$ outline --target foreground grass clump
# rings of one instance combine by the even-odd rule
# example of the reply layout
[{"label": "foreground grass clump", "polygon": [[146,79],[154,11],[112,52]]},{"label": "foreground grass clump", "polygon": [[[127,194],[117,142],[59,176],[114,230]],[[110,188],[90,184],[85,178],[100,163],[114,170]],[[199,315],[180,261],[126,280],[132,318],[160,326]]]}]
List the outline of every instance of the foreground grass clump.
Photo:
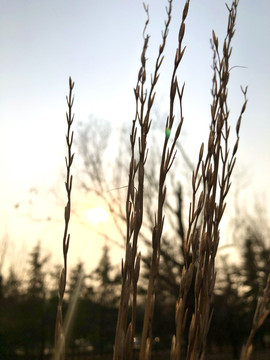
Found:
[{"label": "foreground grass clump", "polygon": [[[236,137],[232,152],[229,151],[230,134],[229,111],[227,100],[230,71],[230,58],[232,51],[231,43],[234,35],[238,1],[234,0],[228,10],[228,18],[227,33],[222,44],[222,53],[219,47],[219,40],[213,30],[211,44],[213,55],[213,66],[211,116],[208,143],[201,145],[196,166],[192,174],[192,198],[190,202],[187,231],[183,245],[184,265],[179,286],[179,296],[176,303],[175,318],[175,334],[171,340],[170,360],[179,360],[185,354],[186,359],[205,359],[207,337],[212,317],[211,306],[216,277],[215,262],[220,236],[220,223],[226,207],[225,200],[231,185],[231,177],[236,160],[242,116],[245,111],[247,102],[247,88],[242,89],[244,100],[236,126]],[[146,88],[147,73],[146,68],[146,54],[150,35],[145,35],[149,19],[148,7],[144,6],[147,17],[144,30],[144,41],[138,78],[134,91],[135,97],[135,115],[132,125],[130,137],[131,158],[130,156],[126,203],[126,229],[125,256],[122,262],[122,283],[113,354],[113,360],[133,359],[135,334],[138,330],[136,326],[138,283],[142,256],[138,249],[138,242],[143,222],[145,171],[147,164],[148,147],[147,142],[151,127],[151,113],[155,98],[155,88],[158,81],[171,19],[172,0],[169,0],[164,30],[149,88]],[[151,329],[155,302],[155,284],[159,269],[164,221],[164,205],[166,198],[166,178],[173,165],[176,154],[176,144],[179,138],[184,119],[183,108],[184,85],[180,87],[177,78],[177,73],[185,51],[183,44],[190,0],[187,0],[184,5],[179,31],[178,40],[170,83],[170,94],[168,114],[164,126],[164,136],[160,164],[157,206],[154,225],[152,229],[152,253],[144,311],[139,360],[151,359],[152,339]],[[68,131],[66,139],[68,151],[68,156],[66,160],[67,176],[65,185],[68,199],[65,211],[65,225],[63,241],[64,266],[61,274],[55,336],[55,359],[65,359],[65,332],[62,319],[62,308],[67,276],[67,257],[69,240],[68,227],[70,217],[72,178],[70,171],[73,159],[71,151],[73,136],[69,131],[73,120],[72,111],[72,92],[74,84],[70,78],[70,93],[67,99],[69,111],[67,115]],[[268,302],[270,297],[269,280],[262,300],[259,300],[250,335],[242,351],[241,360],[249,359],[252,351],[252,341],[255,333],[269,313]],[[187,297],[192,288],[194,296],[194,308],[188,322]],[[188,335],[186,350],[182,348],[185,331]],[[174,110],[176,101],[181,110],[178,119]]]}]

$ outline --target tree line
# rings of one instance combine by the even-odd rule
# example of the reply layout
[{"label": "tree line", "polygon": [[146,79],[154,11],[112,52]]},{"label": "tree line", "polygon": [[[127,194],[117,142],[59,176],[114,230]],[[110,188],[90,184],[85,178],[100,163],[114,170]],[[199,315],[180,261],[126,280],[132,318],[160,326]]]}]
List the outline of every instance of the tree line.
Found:
[{"label": "tree line", "polygon": [[[39,242],[29,253],[27,268],[27,277],[21,278],[12,267],[1,279],[0,296],[0,359],[44,359],[51,354],[54,342],[54,331],[58,294],[58,282],[60,266],[51,267],[49,257],[43,253]],[[227,348],[238,359],[242,344],[247,338],[256,306],[256,299],[262,295],[270,268],[270,249],[266,245],[266,241],[256,229],[246,228],[244,237],[241,242],[242,246],[242,256],[237,264],[233,264],[225,257],[221,258],[212,305],[214,309],[209,333],[208,348]],[[71,269],[67,284],[67,292],[64,303],[64,317],[68,323],[66,327],[67,355],[71,358],[79,353],[98,354],[112,353],[119,301],[121,278],[119,270],[112,265],[109,252],[109,247],[105,245],[97,268],[88,274],[83,263],[79,263]],[[178,294],[177,278],[180,270],[176,271],[178,264],[163,256],[156,286],[156,300],[152,328],[153,350],[166,349],[170,347],[171,337],[174,332],[175,300]],[[146,285],[143,277],[139,285],[137,334],[139,334],[143,319],[144,300]],[[268,318],[257,334],[255,340],[257,346],[264,347],[269,345],[270,331],[270,319]],[[192,314],[194,285],[189,293],[188,308]],[[145,260],[143,273],[147,274],[149,264]],[[140,338],[135,340],[135,346],[140,346]]]}]

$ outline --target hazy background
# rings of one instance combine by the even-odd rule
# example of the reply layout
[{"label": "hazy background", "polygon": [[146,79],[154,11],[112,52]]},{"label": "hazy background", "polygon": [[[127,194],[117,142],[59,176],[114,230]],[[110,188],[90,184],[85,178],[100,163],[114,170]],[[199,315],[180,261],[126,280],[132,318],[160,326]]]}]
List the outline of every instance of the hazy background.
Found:
[{"label": "hazy background", "polygon": [[[40,240],[43,249],[53,252],[54,260],[61,260],[62,238],[64,224],[63,214],[66,197],[64,190],[64,166],[66,122],[65,117],[66,107],[65,96],[68,92],[68,76],[75,80],[74,127],[76,139],[76,124],[88,122],[90,117],[110,121],[113,129],[119,129],[123,123],[131,124],[135,109],[133,92],[140,63],[140,55],[143,42],[142,37],[145,15],[141,1],[115,0],[42,1],[26,0],[0,0],[0,164],[1,168],[0,187],[0,233],[1,247],[7,242],[6,267],[9,263],[23,271],[23,260],[29,250]],[[269,115],[270,111],[270,44],[269,1],[240,0],[231,62],[231,66],[245,66],[231,70],[229,101],[233,127],[243,102],[240,85],[249,86],[248,96],[249,102],[242,124],[235,183],[234,192],[244,185],[239,196],[240,205],[247,211],[253,212],[255,199],[267,210],[269,202],[268,188],[270,183]],[[186,81],[185,95],[183,103],[185,120],[180,141],[192,160],[196,161],[200,142],[206,140],[209,121],[212,55],[209,40],[213,27],[221,42],[226,31],[227,13],[224,1],[210,0],[201,1],[195,0],[190,2],[190,9],[187,21],[185,43],[187,48],[178,76],[180,82]],[[172,19],[156,100],[157,110],[162,114],[166,113],[168,106],[168,91],[180,20],[184,1],[174,1]],[[96,265],[103,239],[73,221],[71,230],[70,262],[87,259],[91,267]],[[151,36],[148,53],[148,74],[152,73],[164,23],[166,1],[150,0],[149,4],[150,20],[148,31]],[[85,214],[86,222],[88,209],[101,205],[92,200],[90,204],[82,203],[80,211]],[[106,223],[88,224],[101,231],[110,229],[112,222],[109,218]],[[80,199],[80,194],[73,192],[73,198]],[[81,174],[74,172],[74,182]],[[57,192],[57,199],[52,189]]]}]

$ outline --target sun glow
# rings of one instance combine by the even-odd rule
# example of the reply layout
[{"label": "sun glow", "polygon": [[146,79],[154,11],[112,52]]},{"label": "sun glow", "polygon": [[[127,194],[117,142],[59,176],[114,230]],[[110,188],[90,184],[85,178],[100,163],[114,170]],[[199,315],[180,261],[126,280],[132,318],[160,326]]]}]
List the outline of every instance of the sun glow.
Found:
[{"label": "sun glow", "polygon": [[107,211],[100,207],[96,207],[87,210],[87,219],[94,225],[98,225],[99,223],[103,223],[107,221],[109,217],[109,215]]}]

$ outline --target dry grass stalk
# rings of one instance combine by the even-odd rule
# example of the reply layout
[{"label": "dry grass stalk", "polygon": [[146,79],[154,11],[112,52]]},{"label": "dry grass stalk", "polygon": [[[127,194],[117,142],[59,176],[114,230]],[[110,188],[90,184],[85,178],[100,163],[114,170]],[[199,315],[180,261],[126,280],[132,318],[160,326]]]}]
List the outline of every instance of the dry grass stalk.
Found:
[{"label": "dry grass stalk", "polygon": [[[227,104],[228,83],[230,72],[229,61],[232,50],[230,41],[233,39],[238,0],[234,0],[229,11],[227,33],[223,45],[223,56],[219,54],[218,40],[213,30],[212,46],[213,52],[213,66],[211,120],[207,151],[204,157],[204,144],[201,145],[198,162],[192,177],[192,186],[193,194],[189,212],[189,225],[184,244],[185,263],[181,276],[179,296],[176,306],[176,333],[172,340],[171,360],[179,360],[181,356],[181,345],[187,317],[186,298],[195,274],[195,308],[189,328],[187,359],[204,359],[207,336],[211,319],[210,306],[215,283],[215,259],[219,242],[219,225],[225,209],[225,199],[230,188],[230,179],[235,164],[242,116],[245,110],[247,89],[242,89],[244,101],[236,127],[236,140],[231,156],[228,147],[230,128],[228,122],[229,112]],[[155,98],[155,89],[158,79],[171,18],[172,0],[168,0],[167,18],[151,82],[149,95],[146,88],[146,54],[149,38],[145,33],[149,20],[148,7],[144,6],[147,16],[143,33],[144,44],[141,56],[141,64],[135,89],[136,111],[130,136],[131,154],[126,203],[126,244],[125,261],[122,261],[122,285],[115,340],[113,360],[132,359],[136,321],[137,293],[137,284],[139,276],[141,255],[137,253],[137,244],[143,220],[145,167],[148,152],[147,145],[147,138],[151,125],[150,115]],[[155,303],[154,286],[158,270],[161,250],[160,245],[164,221],[163,208],[166,196],[166,178],[175,158],[176,144],[180,134],[183,121],[182,103],[184,88],[179,89],[176,73],[185,50],[182,46],[185,30],[185,21],[188,13],[190,0],[186,0],[182,15],[178,38],[178,46],[176,53],[170,88],[170,108],[166,123],[163,148],[160,167],[157,214],[152,232],[152,255],[145,309],[140,354],[140,360],[151,359],[151,325]],[[70,216],[72,179],[70,171],[74,156],[71,152],[73,137],[71,127],[74,117],[72,113],[73,99],[72,92],[74,85],[70,77],[67,120],[68,128],[66,139],[68,150],[66,161],[67,175],[66,180],[67,204],[65,208],[65,225],[63,243],[64,266],[61,273],[55,335],[55,360],[63,360],[65,355],[65,336],[63,328],[62,309],[66,284],[67,268],[67,256],[70,237],[68,230]],[[258,303],[250,336],[246,346],[243,350],[243,360],[249,358],[252,349],[251,343],[255,333],[270,311],[266,306],[270,296],[270,278],[269,276],[264,296]],[[180,110],[180,118],[173,135],[171,134],[174,123],[174,106],[176,94],[179,98]],[[130,304],[132,309],[131,322],[128,315]],[[138,144],[138,160],[135,149]],[[137,139],[137,128],[140,136]]]},{"label": "dry grass stalk", "polygon": [[252,345],[254,337],[257,331],[262,325],[270,313],[270,276],[269,274],[267,281],[266,287],[265,288],[263,297],[258,299],[256,308],[255,313],[253,319],[252,327],[248,338],[246,344],[243,346],[240,360],[249,360],[251,357],[253,349],[253,345]]},{"label": "dry grass stalk", "polygon": [[[129,178],[126,203],[126,249],[125,260],[122,264],[122,285],[115,340],[113,360],[120,359],[132,359],[133,344],[136,322],[137,292],[137,285],[140,268],[140,261],[141,255],[137,253],[137,243],[143,219],[144,173],[144,169],[147,158],[147,138],[151,125],[150,115],[155,96],[155,89],[159,76],[159,72],[163,59],[163,52],[165,47],[168,30],[171,19],[172,0],[168,0],[167,17],[165,24],[165,28],[162,34],[162,41],[156,61],[154,74],[151,78],[151,82],[149,94],[145,88],[146,76],[146,52],[148,45],[149,35],[144,35],[149,21],[148,7],[144,5],[147,17],[143,33],[144,39],[144,44],[141,56],[141,65],[136,86],[134,90],[136,105],[135,120],[134,118],[130,137],[131,151],[131,155],[129,171]],[[137,140],[137,125],[139,125],[140,133],[138,140],[139,159],[135,160],[135,147]],[[131,294],[132,292],[132,316],[131,321],[128,326],[128,312]]]},{"label": "dry grass stalk", "polygon": [[[171,80],[170,95],[170,105],[169,114],[166,122],[164,142],[160,168],[157,214],[155,218],[155,222],[152,233],[152,255],[148,286],[144,318],[140,355],[140,360],[150,359],[151,338],[150,334],[152,317],[154,305],[154,284],[158,272],[160,255],[160,244],[164,221],[163,208],[166,196],[166,187],[165,185],[166,177],[171,167],[175,157],[175,149],[176,143],[179,137],[183,121],[182,102],[184,87],[184,85],[180,92],[176,73],[184,53],[186,47],[182,48],[182,43],[185,31],[185,22],[189,7],[189,0],[187,0],[184,7],[182,15],[182,19],[179,31],[178,40],[178,47],[176,51],[174,66]],[[169,147],[169,140],[175,117],[174,114],[174,105],[176,94],[176,92],[179,98],[180,108],[180,118],[173,138],[171,147]]]},{"label": "dry grass stalk", "polygon": [[[198,163],[192,177],[193,196],[189,212],[189,225],[185,242],[185,264],[182,272],[179,296],[176,307],[176,335],[173,339],[171,355],[171,359],[181,359],[181,344],[187,316],[186,305],[186,298],[190,288],[195,269],[196,269],[195,290],[195,308],[189,328],[187,359],[204,359],[205,354],[206,340],[211,320],[210,305],[215,283],[215,259],[219,242],[219,225],[226,206],[225,199],[231,185],[230,179],[236,160],[236,155],[239,139],[239,133],[242,115],[245,110],[247,101],[246,96],[247,89],[243,90],[244,96],[244,103],[236,127],[236,134],[237,138],[230,158],[228,144],[230,129],[228,122],[229,112],[227,103],[228,83],[230,72],[229,61],[232,50],[231,41],[235,32],[235,23],[238,0],[232,2],[229,12],[227,32],[223,45],[223,57],[219,55],[218,40],[213,30],[212,48],[214,53],[213,60],[214,75],[212,81],[212,90],[211,121],[207,152],[203,161],[204,144],[201,146]],[[203,189],[198,196],[201,184]],[[199,171],[201,168],[201,176]]]},{"label": "dry grass stalk", "polygon": [[69,97],[66,97],[68,107],[68,111],[66,114],[67,126],[68,124],[67,130],[66,141],[68,153],[67,157],[65,158],[66,164],[66,171],[67,169],[65,186],[67,195],[67,203],[65,207],[64,217],[65,221],[64,233],[63,238],[63,250],[64,266],[62,269],[59,284],[59,300],[57,310],[56,322],[55,335],[55,343],[54,360],[63,360],[65,357],[65,336],[64,332],[62,310],[65,291],[66,286],[67,270],[67,257],[69,245],[70,238],[70,234],[68,234],[68,229],[70,217],[71,203],[72,177],[71,172],[71,168],[74,156],[72,153],[73,131],[71,133],[71,126],[73,122],[74,116],[72,113],[72,108],[74,100],[72,93],[74,85],[71,78],[69,78]]}]

